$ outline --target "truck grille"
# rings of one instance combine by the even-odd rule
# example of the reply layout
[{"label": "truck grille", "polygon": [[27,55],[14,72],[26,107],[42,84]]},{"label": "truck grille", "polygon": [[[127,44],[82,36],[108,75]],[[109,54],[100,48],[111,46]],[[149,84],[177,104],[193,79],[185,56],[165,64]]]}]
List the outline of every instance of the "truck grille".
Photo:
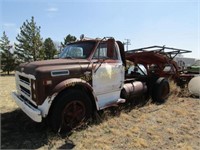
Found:
[{"label": "truck grille", "polygon": [[30,84],[30,80],[27,78],[23,76],[19,75],[19,78],[21,82],[23,82],[28,85]]},{"label": "truck grille", "polygon": [[16,85],[18,93],[21,97],[22,98],[27,101],[27,100],[33,104],[36,105],[36,104],[33,100],[32,95],[32,91],[31,87],[32,83],[35,79],[35,77],[31,75],[26,75],[28,74],[21,73],[17,71],[15,75],[16,77]]},{"label": "truck grille", "polygon": [[20,85],[20,88],[23,93],[30,97],[31,97],[31,93],[30,90],[29,90],[24,87]]}]

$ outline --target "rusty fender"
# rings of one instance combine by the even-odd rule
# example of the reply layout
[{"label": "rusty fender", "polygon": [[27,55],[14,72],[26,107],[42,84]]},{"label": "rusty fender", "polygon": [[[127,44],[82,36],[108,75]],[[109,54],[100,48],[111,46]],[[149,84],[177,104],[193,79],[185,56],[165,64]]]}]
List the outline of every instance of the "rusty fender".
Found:
[{"label": "rusty fender", "polygon": [[58,94],[62,91],[68,88],[72,88],[76,85],[80,85],[80,86],[84,87],[90,91],[93,97],[94,102],[95,100],[96,108],[98,109],[97,99],[96,95],[93,90],[92,86],[87,82],[86,81],[79,78],[70,78],[72,79],[68,79],[63,81],[56,85],[54,89],[52,91],[51,95]]}]

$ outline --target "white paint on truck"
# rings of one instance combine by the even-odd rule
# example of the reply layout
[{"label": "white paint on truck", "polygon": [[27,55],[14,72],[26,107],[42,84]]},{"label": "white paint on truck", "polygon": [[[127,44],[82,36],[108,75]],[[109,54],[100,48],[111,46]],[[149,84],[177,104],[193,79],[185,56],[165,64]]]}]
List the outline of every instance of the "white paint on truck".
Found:
[{"label": "white paint on truck", "polygon": [[[93,84],[93,88],[98,100],[98,105],[99,109],[102,109],[108,105],[113,103],[117,101],[120,97],[121,88],[123,87],[124,79],[124,68],[121,62],[119,63],[102,63],[101,65],[96,71],[96,73],[94,69],[92,76]],[[98,68],[98,65],[97,66]]]}]

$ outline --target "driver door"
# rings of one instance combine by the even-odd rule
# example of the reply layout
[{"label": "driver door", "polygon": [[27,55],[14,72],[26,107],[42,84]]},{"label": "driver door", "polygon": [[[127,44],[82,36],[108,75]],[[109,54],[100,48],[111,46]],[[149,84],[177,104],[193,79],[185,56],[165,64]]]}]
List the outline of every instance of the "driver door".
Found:
[{"label": "driver door", "polygon": [[100,43],[98,47],[94,56],[93,60],[97,60],[94,64],[93,70],[92,74],[93,88],[98,100],[98,104],[100,110],[112,104],[117,102],[117,101],[120,97],[121,88],[123,87],[124,79],[124,67],[122,63],[121,58],[119,54],[119,49],[114,40],[112,39],[107,40],[107,41]]}]

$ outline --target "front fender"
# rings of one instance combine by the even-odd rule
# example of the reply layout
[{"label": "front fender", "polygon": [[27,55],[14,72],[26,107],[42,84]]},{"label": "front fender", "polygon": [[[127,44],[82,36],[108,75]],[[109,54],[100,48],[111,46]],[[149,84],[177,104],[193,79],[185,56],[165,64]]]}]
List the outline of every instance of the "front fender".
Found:
[{"label": "front fender", "polygon": [[86,94],[90,94],[92,98],[93,103],[94,101],[94,105],[95,105],[97,110],[99,110],[99,107],[97,101],[98,101],[95,93],[92,87],[89,83],[82,79],[78,78],[70,78],[72,79],[68,79],[63,81],[56,85],[54,89],[52,91],[51,95],[56,94],[56,95],[60,93],[62,91],[68,88],[72,88],[76,86],[74,85],[78,85],[84,87],[88,90],[89,93]]},{"label": "front fender", "polygon": [[42,115],[44,118],[48,115],[50,108],[52,104],[52,103],[61,91],[66,90],[64,89],[68,88],[72,87],[73,89],[73,86],[78,85],[83,85],[81,86],[85,87],[90,90],[90,91],[93,95],[94,99],[95,99],[93,92],[93,90],[90,84],[89,84],[85,81],[81,79],[77,78],[71,78],[73,79],[68,79],[61,82],[55,86],[50,95],[52,96],[47,97],[43,103],[43,104],[38,106],[39,110],[41,111]]},{"label": "front fender", "polygon": [[89,83],[88,83],[84,80],[77,78],[70,78],[72,79],[68,79],[61,82],[54,87],[54,89],[53,89],[51,94],[58,93],[67,88],[74,87],[76,85],[81,85],[87,88],[92,92],[93,92],[93,89]]}]

